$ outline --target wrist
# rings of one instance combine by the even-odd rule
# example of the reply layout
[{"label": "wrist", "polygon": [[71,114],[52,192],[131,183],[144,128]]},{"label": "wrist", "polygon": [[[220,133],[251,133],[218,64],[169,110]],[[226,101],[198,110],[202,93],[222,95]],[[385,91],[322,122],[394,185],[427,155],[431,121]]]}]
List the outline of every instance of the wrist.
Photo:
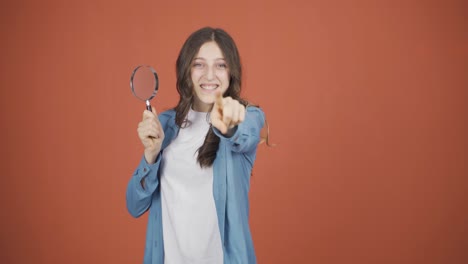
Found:
[{"label": "wrist", "polygon": [[147,149],[145,149],[144,154],[145,158],[147,163],[151,165],[155,163],[157,156],[159,152],[159,151]]}]

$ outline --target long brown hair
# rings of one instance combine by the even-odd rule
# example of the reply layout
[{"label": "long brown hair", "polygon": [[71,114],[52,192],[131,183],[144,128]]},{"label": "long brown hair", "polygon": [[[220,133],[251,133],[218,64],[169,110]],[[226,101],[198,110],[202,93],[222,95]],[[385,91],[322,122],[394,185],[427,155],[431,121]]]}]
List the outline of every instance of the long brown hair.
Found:
[{"label": "long brown hair", "polygon": [[[205,27],[191,34],[182,47],[176,63],[177,90],[179,94],[179,102],[175,108],[176,114],[175,123],[182,128],[187,126],[187,115],[194,100],[193,84],[191,78],[191,71],[193,60],[196,55],[199,51],[200,47],[207,42],[215,42],[221,50],[228,66],[230,78],[229,86],[223,96],[225,97],[229,96],[238,101],[246,107],[249,103],[240,97],[241,88],[242,72],[240,57],[235,43],[231,36],[222,29],[217,28]],[[212,165],[216,157],[216,153],[218,149],[220,139],[213,133],[212,129],[209,129],[203,144],[198,150],[198,155],[197,160],[201,167],[208,167]]]}]

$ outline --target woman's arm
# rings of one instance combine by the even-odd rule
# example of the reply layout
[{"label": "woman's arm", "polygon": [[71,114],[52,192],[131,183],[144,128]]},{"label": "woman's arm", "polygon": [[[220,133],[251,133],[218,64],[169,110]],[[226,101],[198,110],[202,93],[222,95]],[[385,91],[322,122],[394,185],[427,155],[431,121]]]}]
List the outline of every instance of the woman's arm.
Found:
[{"label": "woman's arm", "polygon": [[132,216],[136,218],[140,216],[147,211],[151,204],[152,196],[156,190],[159,184],[158,175],[159,168],[161,160],[161,154],[156,158],[156,162],[153,164],[148,164],[144,156],[143,156],[141,161],[135,172],[128,183],[126,195],[126,202],[128,211]]},{"label": "woman's arm", "polygon": [[152,196],[159,184],[158,173],[161,160],[161,149],[165,136],[163,128],[159,119],[162,118],[167,120],[168,115],[163,113],[159,118],[154,107],[150,113],[147,109],[143,113],[143,119],[139,124],[137,129],[139,137],[145,149],[143,157],[133,176],[132,176],[128,185],[126,194],[127,208],[130,214],[135,217],[138,217],[148,210],[151,204]]}]

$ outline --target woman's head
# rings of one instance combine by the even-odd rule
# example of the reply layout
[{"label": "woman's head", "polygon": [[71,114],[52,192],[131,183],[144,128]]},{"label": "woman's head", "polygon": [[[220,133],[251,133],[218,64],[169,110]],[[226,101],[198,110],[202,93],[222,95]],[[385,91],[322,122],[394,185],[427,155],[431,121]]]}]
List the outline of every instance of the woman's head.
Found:
[{"label": "woman's head", "polygon": [[205,27],[191,34],[184,44],[179,54],[176,65],[177,83],[177,87],[180,97],[179,105],[193,105],[195,110],[208,112],[214,101],[214,93],[219,90],[226,96],[239,100],[240,98],[242,73],[239,53],[234,41],[224,30]]}]

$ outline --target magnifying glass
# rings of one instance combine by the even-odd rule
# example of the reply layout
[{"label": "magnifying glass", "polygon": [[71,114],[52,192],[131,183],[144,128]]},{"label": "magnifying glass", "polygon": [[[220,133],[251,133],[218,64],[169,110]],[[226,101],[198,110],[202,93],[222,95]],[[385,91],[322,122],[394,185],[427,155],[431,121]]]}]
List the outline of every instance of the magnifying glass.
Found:
[{"label": "magnifying glass", "polygon": [[130,81],[130,87],[132,92],[134,96],[140,100],[145,101],[146,105],[146,109],[151,112],[152,111],[151,106],[149,101],[155,96],[158,90],[159,81],[158,80],[158,76],[155,70],[150,66],[144,65],[140,65],[133,70]]}]

